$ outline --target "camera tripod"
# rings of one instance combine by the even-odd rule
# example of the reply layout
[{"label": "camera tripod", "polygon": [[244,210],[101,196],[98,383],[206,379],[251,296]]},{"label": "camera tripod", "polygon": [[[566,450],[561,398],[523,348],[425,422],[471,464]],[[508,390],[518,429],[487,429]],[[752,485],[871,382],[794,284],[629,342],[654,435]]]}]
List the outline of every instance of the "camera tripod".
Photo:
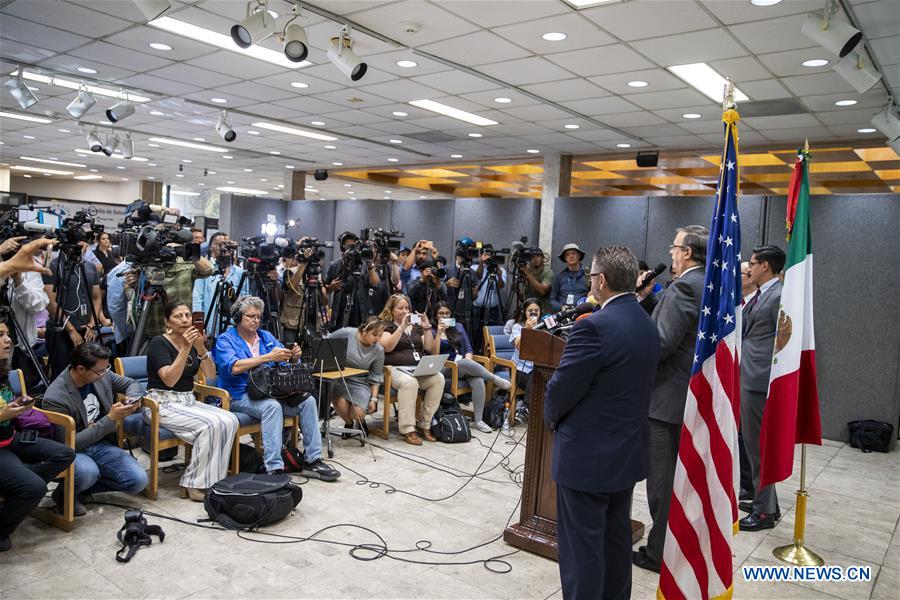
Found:
[{"label": "camera tripod", "polygon": [[459,287],[450,299],[453,306],[453,317],[464,326],[466,332],[471,335],[475,333],[473,329],[475,324],[473,320],[474,312],[473,307],[472,286],[472,276],[471,265],[467,265],[465,260],[462,265],[457,268],[456,278],[459,282]]},{"label": "camera tripod", "polygon": [[264,309],[261,316],[260,328],[267,330],[274,335],[276,339],[282,339],[282,326],[278,317],[278,308],[279,304],[276,287],[276,283],[267,277],[266,273],[260,271],[261,262],[257,259],[249,258],[245,263],[244,270],[236,288],[239,292],[249,280],[249,290],[264,301]]},{"label": "camera tripod", "polygon": [[148,283],[144,287],[141,294],[141,304],[139,310],[139,316],[135,330],[128,348],[128,356],[136,356],[141,354],[141,350],[144,345],[144,334],[150,313],[151,304],[155,301],[161,301],[164,306],[168,301],[165,289],[161,284],[153,283],[151,278],[148,278]]},{"label": "camera tripod", "polygon": [[[356,326],[366,320],[372,313],[372,309],[368,294],[368,288],[366,278],[368,274],[363,268],[362,261],[355,264],[345,264],[341,274],[342,288],[335,296],[339,300],[334,318],[334,329],[350,326]],[[346,291],[348,279],[350,290]]]},{"label": "camera tripod", "polygon": [[13,347],[15,349],[21,350],[25,357],[31,364],[45,390],[50,383],[42,363],[36,355],[31,345],[27,343],[27,339],[24,331],[16,318],[15,314],[9,302],[10,297],[9,290],[9,283],[5,283],[0,290],[0,315],[6,315],[7,322],[11,324],[10,335]]},{"label": "camera tripod", "polygon": [[[323,333],[327,322],[327,308],[321,303],[321,289],[318,279],[318,272],[314,275],[309,272],[309,265],[303,276],[306,281],[303,290],[297,325],[294,334],[295,340],[304,352],[309,351],[316,332]],[[287,281],[290,286],[290,278],[286,272]],[[292,293],[301,294],[296,290],[292,289]],[[312,328],[309,326],[312,321]]]},{"label": "camera tripod", "polygon": [[481,292],[482,288],[485,288],[484,300],[481,307],[473,306],[473,309],[478,309],[478,321],[472,335],[474,347],[479,348],[483,345],[483,326],[502,324],[493,322],[492,315],[493,309],[492,304],[495,297],[497,301],[497,313],[501,321],[505,312],[498,282],[498,271],[500,267],[488,265],[488,276],[481,281],[475,294],[476,298]]},{"label": "camera tripod", "polygon": [[[47,328],[48,334],[47,345],[49,353],[50,375],[54,378],[65,368],[68,362],[68,356],[63,356],[69,344],[58,344],[53,341],[63,342],[61,335],[65,335],[65,327],[71,316],[78,312],[83,319],[89,313],[95,332],[99,333],[100,328],[98,316],[92,301],[90,290],[85,290],[88,298],[87,308],[80,303],[82,299],[78,296],[80,288],[87,285],[88,280],[80,246],[69,247],[61,246],[57,262],[57,267],[53,277],[53,287],[56,298],[56,310],[48,324]],[[74,276],[78,281],[78,289],[74,290],[76,300],[78,304],[77,308],[71,311],[67,309],[72,292],[69,284]],[[57,336],[57,340],[52,339]]]}]

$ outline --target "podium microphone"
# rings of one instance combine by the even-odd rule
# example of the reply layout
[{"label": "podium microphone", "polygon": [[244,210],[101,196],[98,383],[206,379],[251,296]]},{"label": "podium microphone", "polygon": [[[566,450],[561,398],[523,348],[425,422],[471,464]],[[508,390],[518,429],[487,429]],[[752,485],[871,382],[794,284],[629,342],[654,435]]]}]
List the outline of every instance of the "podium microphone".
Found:
[{"label": "podium microphone", "polygon": [[541,322],[535,325],[534,330],[552,329],[563,323],[572,317],[593,312],[598,306],[588,302],[584,302],[573,308],[566,309],[544,318]]}]

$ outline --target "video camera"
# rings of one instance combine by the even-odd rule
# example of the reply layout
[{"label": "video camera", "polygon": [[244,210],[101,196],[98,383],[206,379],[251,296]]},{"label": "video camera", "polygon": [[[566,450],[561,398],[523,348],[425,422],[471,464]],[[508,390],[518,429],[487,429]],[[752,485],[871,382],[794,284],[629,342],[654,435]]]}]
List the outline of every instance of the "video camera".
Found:
[{"label": "video camera", "polygon": [[488,244],[481,249],[482,254],[487,254],[489,257],[486,264],[490,272],[495,272],[500,267],[504,266],[507,260],[510,256],[510,248],[505,248],[495,249],[492,245]]},{"label": "video camera", "polygon": [[104,230],[103,224],[96,224],[93,212],[97,210],[93,207],[75,212],[71,217],[63,218],[64,212],[29,205],[13,208],[0,218],[0,240],[15,237],[24,237],[30,240],[45,236],[59,241],[59,251],[72,259],[82,256],[81,243],[92,244]]},{"label": "video camera", "polygon": [[455,256],[459,257],[462,260],[463,266],[467,267],[471,266],[472,261],[479,258],[481,251],[480,244],[469,238],[463,238],[457,241],[455,249]]},{"label": "video camera", "polygon": [[138,267],[165,267],[174,264],[179,256],[186,261],[198,260],[200,256],[200,245],[192,243],[191,220],[171,213],[159,213],[144,201],[139,199],[128,205],[124,210],[125,218],[121,225],[119,238],[122,254],[128,262]]},{"label": "video camera", "polygon": [[275,269],[280,258],[292,258],[297,255],[298,247],[293,239],[281,237],[274,238],[273,242],[268,242],[268,238],[264,235],[242,238],[240,248],[242,257],[246,259],[250,264],[257,264],[259,269],[265,271]]},{"label": "video camera", "polygon": [[377,256],[387,261],[391,253],[399,253],[402,244],[401,239],[405,238],[404,234],[396,230],[386,230],[382,228],[366,228],[361,230],[360,241],[360,257],[364,260],[374,260]]}]

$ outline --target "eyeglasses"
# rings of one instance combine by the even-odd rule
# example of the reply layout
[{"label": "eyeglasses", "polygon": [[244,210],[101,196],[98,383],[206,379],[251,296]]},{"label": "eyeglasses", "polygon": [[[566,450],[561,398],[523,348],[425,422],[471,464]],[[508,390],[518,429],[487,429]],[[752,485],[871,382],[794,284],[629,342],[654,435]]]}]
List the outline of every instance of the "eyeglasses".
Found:
[{"label": "eyeglasses", "polygon": [[754,265],[762,264],[762,261],[757,261],[751,260],[747,263],[752,267]]},{"label": "eyeglasses", "polygon": [[684,250],[688,250],[688,246],[680,245],[673,244],[669,246],[669,252],[673,251],[676,247],[677,248]]},{"label": "eyeglasses", "polygon": [[255,314],[257,315],[249,314],[243,314],[244,318],[246,318],[250,320],[258,321],[261,319],[261,315]]},{"label": "eyeglasses", "polygon": [[106,368],[98,372],[98,371],[93,369],[89,369],[91,372],[98,376],[102,376],[112,368],[109,364]]},{"label": "eyeglasses", "polygon": [[590,273],[589,275],[590,277],[594,277],[598,276],[602,274],[602,272],[598,272],[594,273]]},{"label": "eyeglasses", "polygon": [[742,269],[742,276],[750,277],[750,272],[748,271],[743,271]]}]

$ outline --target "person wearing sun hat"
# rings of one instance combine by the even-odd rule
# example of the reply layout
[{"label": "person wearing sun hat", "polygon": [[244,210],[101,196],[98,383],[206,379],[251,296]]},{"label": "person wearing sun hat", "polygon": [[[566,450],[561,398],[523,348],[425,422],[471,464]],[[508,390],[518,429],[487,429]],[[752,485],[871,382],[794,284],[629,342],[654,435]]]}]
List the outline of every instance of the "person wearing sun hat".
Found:
[{"label": "person wearing sun hat", "polygon": [[576,243],[569,243],[564,246],[557,258],[566,264],[565,268],[558,272],[554,278],[549,299],[550,307],[553,311],[559,311],[565,306],[574,306],[580,298],[587,296],[590,290],[589,274],[582,267],[580,262],[585,258],[585,254]]}]

